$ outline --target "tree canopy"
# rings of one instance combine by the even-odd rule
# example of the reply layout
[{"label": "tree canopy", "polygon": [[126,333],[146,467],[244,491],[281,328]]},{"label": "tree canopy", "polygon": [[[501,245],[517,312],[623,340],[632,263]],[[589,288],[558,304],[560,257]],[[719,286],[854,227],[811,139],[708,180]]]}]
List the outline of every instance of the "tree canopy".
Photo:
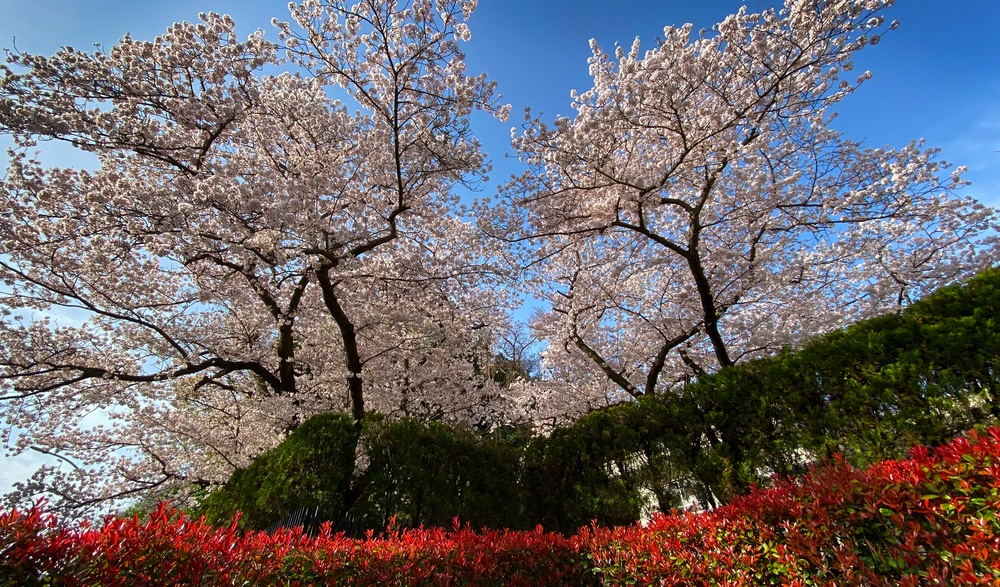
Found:
[{"label": "tree canopy", "polygon": [[[197,24],[179,23],[150,43],[126,37],[106,54],[65,49],[50,58],[10,52],[0,82],[0,125],[18,142],[0,189],[6,214],[0,220],[0,278],[3,282],[2,374],[5,415],[20,433],[13,446],[59,454],[76,462],[74,486],[111,477],[122,480],[98,497],[148,491],[176,481],[203,485],[219,482],[313,413],[349,409],[359,422],[367,409],[418,414],[459,412],[472,419],[487,407],[489,379],[476,374],[475,357],[489,350],[481,325],[496,323],[503,292],[491,287],[490,251],[461,215],[452,186],[481,176],[485,162],[466,119],[476,107],[503,117],[486,77],[465,75],[459,43],[467,34],[468,2],[414,2],[405,6],[374,1],[357,4],[306,2],[292,9],[293,24],[278,23],[283,47],[265,41],[261,33],[237,41],[231,18],[206,13]],[[99,157],[97,170],[45,169],[28,154],[39,138],[61,140]],[[81,324],[55,324],[47,315],[55,307],[83,311]],[[67,504],[89,504],[93,490],[58,490]],[[97,409],[112,423],[92,427],[80,417]]]},{"label": "tree canopy", "polygon": [[869,148],[844,137],[829,125],[835,107],[871,75],[853,72],[853,55],[896,26],[883,15],[891,1],[822,2],[789,0],[783,9],[751,13],[745,7],[709,31],[667,27],[654,47],[642,53],[639,42],[610,54],[592,42],[592,89],[574,94],[574,115],[547,122],[527,116],[523,131],[512,142],[530,169],[505,187],[505,205],[493,220],[495,233],[513,242],[532,242],[524,251],[532,294],[550,303],[533,323],[538,336],[550,342],[546,356],[551,366],[601,395],[611,393],[628,396],[667,392],[673,385],[879,313],[895,310],[941,286],[969,276],[997,261],[995,211],[955,193],[964,170],[936,160],[937,151],[915,142],[901,148]]},{"label": "tree canopy", "polygon": [[[499,202],[463,206],[456,188],[481,180],[489,167],[469,120],[476,109],[506,120],[508,113],[485,74],[467,74],[462,50],[475,0],[307,0],[290,5],[291,21],[277,22],[279,44],[258,32],[240,41],[230,17],[203,13],[198,23],[179,23],[148,43],[127,36],[105,53],[65,48],[49,58],[10,50],[0,70],[0,131],[14,140],[0,190],[0,404],[8,450],[52,454],[69,467],[43,467],[11,500],[46,492],[57,507],[80,509],[138,495],[189,496],[218,485],[315,414],[349,411],[358,430],[366,412],[464,421],[488,428],[497,422],[554,420],[631,396],[671,394],[678,384],[873,314],[888,311],[997,262],[995,211],[954,193],[962,176],[918,142],[898,149],[863,147],[830,128],[831,110],[868,76],[852,73],[852,55],[895,26],[884,15],[888,0],[788,0],[783,9],[736,13],[706,33],[672,27],[643,55],[638,43],[611,56],[595,44],[590,64],[595,87],[574,96],[575,116],[550,123],[529,116],[513,143],[528,171],[504,185]],[[504,310],[523,293],[548,301],[531,326],[546,350],[536,370]],[[34,154],[49,139],[95,155],[96,168],[47,168]],[[73,311],[73,321],[51,319],[60,310]]]}]

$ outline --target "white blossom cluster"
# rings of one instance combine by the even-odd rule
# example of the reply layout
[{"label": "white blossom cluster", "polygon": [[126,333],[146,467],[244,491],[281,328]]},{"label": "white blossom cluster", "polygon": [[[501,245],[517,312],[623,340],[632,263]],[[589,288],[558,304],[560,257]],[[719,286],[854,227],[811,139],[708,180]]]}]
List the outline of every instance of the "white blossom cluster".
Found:
[{"label": "white blossom cluster", "polygon": [[[268,43],[259,32],[240,42],[229,17],[205,13],[197,24],[179,23],[150,43],[126,38],[105,54],[64,49],[51,58],[12,52],[0,71],[0,126],[17,140],[0,187],[5,214],[0,216],[0,398],[8,452],[38,451],[59,458],[59,468],[46,467],[8,501],[46,493],[55,507],[81,510],[137,495],[181,498],[224,481],[314,413],[349,411],[358,419],[369,411],[480,422],[495,420],[497,387],[486,374],[493,327],[504,322],[508,293],[493,284],[506,279],[493,248],[463,216],[452,186],[477,181],[488,169],[466,119],[475,108],[505,117],[485,76],[466,76],[459,42],[467,39],[472,2],[419,2],[305,3],[292,7],[293,24],[279,23],[283,47]],[[32,155],[38,138],[65,141],[100,158],[96,172],[44,168]],[[44,318],[67,310],[82,318],[69,327]]]},{"label": "white blossom cluster", "polygon": [[534,334],[548,343],[544,357],[549,369],[603,386],[608,394],[669,393],[677,385],[724,366],[769,353],[874,314],[892,311],[938,287],[970,276],[997,262],[996,212],[956,193],[964,170],[936,160],[937,152],[916,142],[900,149],[863,147],[829,128],[833,107],[872,75],[853,73],[853,54],[897,26],[882,15],[891,2],[881,0],[789,1],[781,9],[752,13],[744,7],[709,31],[693,32],[691,26],[665,28],[656,46],[642,53],[639,42],[609,53],[593,42],[590,63],[593,88],[573,94],[575,114],[549,124],[526,113],[524,132],[513,132],[513,144],[530,170],[506,186],[504,204],[488,221],[493,233],[519,245],[524,265],[530,267],[529,292],[551,305],[533,321]]}]

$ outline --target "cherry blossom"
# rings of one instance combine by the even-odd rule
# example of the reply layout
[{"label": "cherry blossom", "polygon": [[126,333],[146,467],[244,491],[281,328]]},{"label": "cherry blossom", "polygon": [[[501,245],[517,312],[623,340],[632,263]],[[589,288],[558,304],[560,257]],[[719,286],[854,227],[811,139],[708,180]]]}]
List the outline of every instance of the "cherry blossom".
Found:
[{"label": "cherry blossom", "polygon": [[[475,3],[415,0],[408,3],[369,0],[357,3],[307,1],[291,6],[292,23],[276,22],[281,45],[266,41],[261,31],[238,41],[230,17],[203,13],[198,23],[178,23],[150,43],[126,37],[106,54],[64,49],[50,57],[10,52],[0,72],[0,128],[16,140],[0,192],[6,214],[0,216],[0,399],[8,450],[52,454],[66,466],[42,469],[12,500],[47,491],[55,507],[82,509],[137,495],[178,497],[221,482],[314,413],[349,410],[359,422],[368,410],[479,422],[493,417],[496,388],[480,367],[489,357],[491,327],[504,321],[506,298],[490,247],[459,205],[453,186],[480,180],[488,167],[466,120],[475,108],[506,117],[485,75],[467,76],[459,43],[470,36],[465,22]],[[60,140],[97,157],[94,170],[45,168],[33,154],[40,140]],[[83,316],[77,325],[48,319],[61,310]]]},{"label": "cherry blossom", "polygon": [[[461,45],[473,38],[467,23],[476,2],[453,0],[306,0],[291,4],[289,22],[276,21],[278,44],[258,32],[240,41],[230,17],[204,13],[197,23],[178,23],[150,43],[126,37],[106,53],[64,49],[49,57],[9,51],[0,71],[0,131],[14,138],[0,196],[0,407],[7,451],[45,453],[61,464],[41,468],[8,502],[46,493],[55,507],[80,511],[135,497],[189,499],[217,485],[317,412],[349,411],[358,422],[369,412],[447,419],[485,427],[500,421],[551,427],[596,407],[650,393],[667,394],[685,381],[880,312],[892,311],[940,286],[969,276],[998,261],[996,212],[960,195],[963,168],[952,167],[919,141],[897,148],[864,146],[835,131],[835,107],[872,75],[853,71],[852,56],[892,30],[888,0],[788,0],[780,10],[739,11],[708,31],[667,27],[652,49],[592,46],[592,88],[573,94],[574,116],[547,123],[528,114],[512,144],[529,170],[503,187],[498,201],[463,207],[455,188],[484,181],[489,166],[469,123],[473,111],[508,117],[486,75],[467,74]],[[95,158],[91,168],[47,168],[35,153],[48,141],[64,142]],[[511,330],[506,310],[524,294],[548,302],[532,321],[533,339]],[[545,346],[539,367],[494,378],[498,349],[507,360],[523,360],[526,339]]]},{"label": "cherry blossom", "polygon": [[526,113],[523,131],[513,133],[514,145],[531,170],[505,186],[506,206],[497,209],[487,223],[523,255],[529,293],[551,304],[532,321],[535,334],[546,342],[545,363],[563,381],[572,378],[592,402],[596,385],[613,401],[649,393],[665,393],[695,376],[765,354],[876,313],[892,311],[942,285],[970,276],[997,261],[996,212],[958,194],[963,168],[950,168],[919,141],[899,148],[872,148],[850,140],[834,130],[834,107],[872,75],[853,72],[852,56],[896,25],[883,17],[890,0],[788,1],[783,8],[755,13],[743,8],[710,30],[694,33],[691,26],[667,27],[652,48],[642,52],[639,42],[608,52],[593,42],[589,64],[594,87],[573,94],[574,115],[547,123]]}]

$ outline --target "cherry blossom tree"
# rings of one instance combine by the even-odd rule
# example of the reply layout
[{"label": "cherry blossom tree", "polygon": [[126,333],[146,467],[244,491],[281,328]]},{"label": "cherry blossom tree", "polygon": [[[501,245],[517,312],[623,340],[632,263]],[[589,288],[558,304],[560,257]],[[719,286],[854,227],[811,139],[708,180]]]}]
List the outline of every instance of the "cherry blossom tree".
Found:
[{"label": "cherry blossom tree", "polygon": [[[108,52],[85,53],[68,47],[49,57],[9,51],[0,72],[0,129],[15,141],[0,196],[0,401],[8,450],[44,452],[69,465],[43,468],[13,499],[47,491],[57,507],[84,508],[116,498],[187,491],[221,482],[314,413],[347,409],[359,422],[368,410],[471,419],[487,417],[494,389],[475,364],[489,349],[488,326],[503,318],[501,291],[491,288],[490,255],[453,193],[455,184],[479,182],[488,167],[467,122],[474,108],[505,117],[485,76],[466,75],[461,48],[475,1],[309,0],[290,6],[292,23],[275,22],[281,44],[268,42],[261,31],[239,41],[230,17],[204,13],[197,24],[179,23],[150,43],[126,37]],[[64,142],[97,158],[96,169],[46,168],[33,153],[40,140]]]},{"label": "cherry blossom tree", "polygon": [[996,212],[957,194],[963,168],[951,169],[918,141],[899,149],[866,147],[834,131],[834,107],[871,75],[851,73],[853,55],[896,26],[883,17],[890,0],[787,0],[783,8],[751,13],[745,7],[708,31],[667,27],[653,48],[641,53],[639,42],[610,54],[593,42],[590,68],[594,88],[573,95],[574,116],[548,124],[526,113],[524,131],[514,135],[514,145],[532,170],[505,186],[506,207],[492,217],[493,230],[522,247],[532,293],[551,305],[533,320],[534,331],[549,344],[544,357],[557,380],[575,382],[588,403],[603,395],[618,399],[667,391],[686,379],[766,353],[873,314],[893,310],[943,284],[967,277],[997,261]]}]

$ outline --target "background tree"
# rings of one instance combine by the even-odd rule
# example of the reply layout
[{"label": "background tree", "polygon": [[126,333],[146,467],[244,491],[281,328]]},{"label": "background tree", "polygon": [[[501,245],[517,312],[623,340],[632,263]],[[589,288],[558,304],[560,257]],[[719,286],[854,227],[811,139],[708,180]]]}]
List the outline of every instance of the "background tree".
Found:
[{"label": "background tree", "polygon": [[[126,37],[106,54],[64,49],[51,57],[9,52],[0,79],[0,129],[17,144],[0,187],[0,305],[0,394],[8,447],[50,453],[74,465],[70,473],[42,469],[24,491],[48,491],[58,507],[86,507],[108,499],[217,484],[314,413],[348,409],[357,423],[370,408],[471,418],[480,406],[472,355],[490,347],[482,327],[497,318],[500,299],[489,290],[488,252],[466,222],[451,189],[454,184],[477,181],[486,168],[477,142],[469,133],[467,118],[476,107],[504,117],[485,76],[466,76],[459,43],[470,38],[466,21],[475,3],[367,0],[357,3],[307,1],[291,7],[292,24],[277,23],[283,47],[267,42],[260,31],[239,42],[231,18],[207,13],[198,24],[179,23],[150,43]],[[61,141],[97,156],[96,170],[47,169],[30,154],[38,139]],[[53,313],[69,309],[80,319],[52,319]]]},{"label": "background tree", "polygon": [[509,207],[498,214],[493,229],[525,247],[533,292],[552,306],[533,321],[534,332],[549,343],[545,356],[551,368],[582,383],[591,400],[595,389],[618,398],[664,392],[681,382],[881,312],[900,307],[942,285],[964,278],[997,261],[995,211],[952,193],[962,183],[960,167],[944,180],[938,175],[950,167],[917,142],[900,149],[864,147],[834,131],[832,108],[871,75],[852,73],[852,55],[895,26],[884,19],[887,0],[788,0],[782,9],[751,13],[744,8],[708,31],[667,27],[655,47],[641,54],[638,40],[627,50],[618,46],[612,56],[592,42],[593,88],[573,96],[574,117],[557,119],[551,126],[526,114],[525,130],[513,143],[532,170],[505,186]]}]

